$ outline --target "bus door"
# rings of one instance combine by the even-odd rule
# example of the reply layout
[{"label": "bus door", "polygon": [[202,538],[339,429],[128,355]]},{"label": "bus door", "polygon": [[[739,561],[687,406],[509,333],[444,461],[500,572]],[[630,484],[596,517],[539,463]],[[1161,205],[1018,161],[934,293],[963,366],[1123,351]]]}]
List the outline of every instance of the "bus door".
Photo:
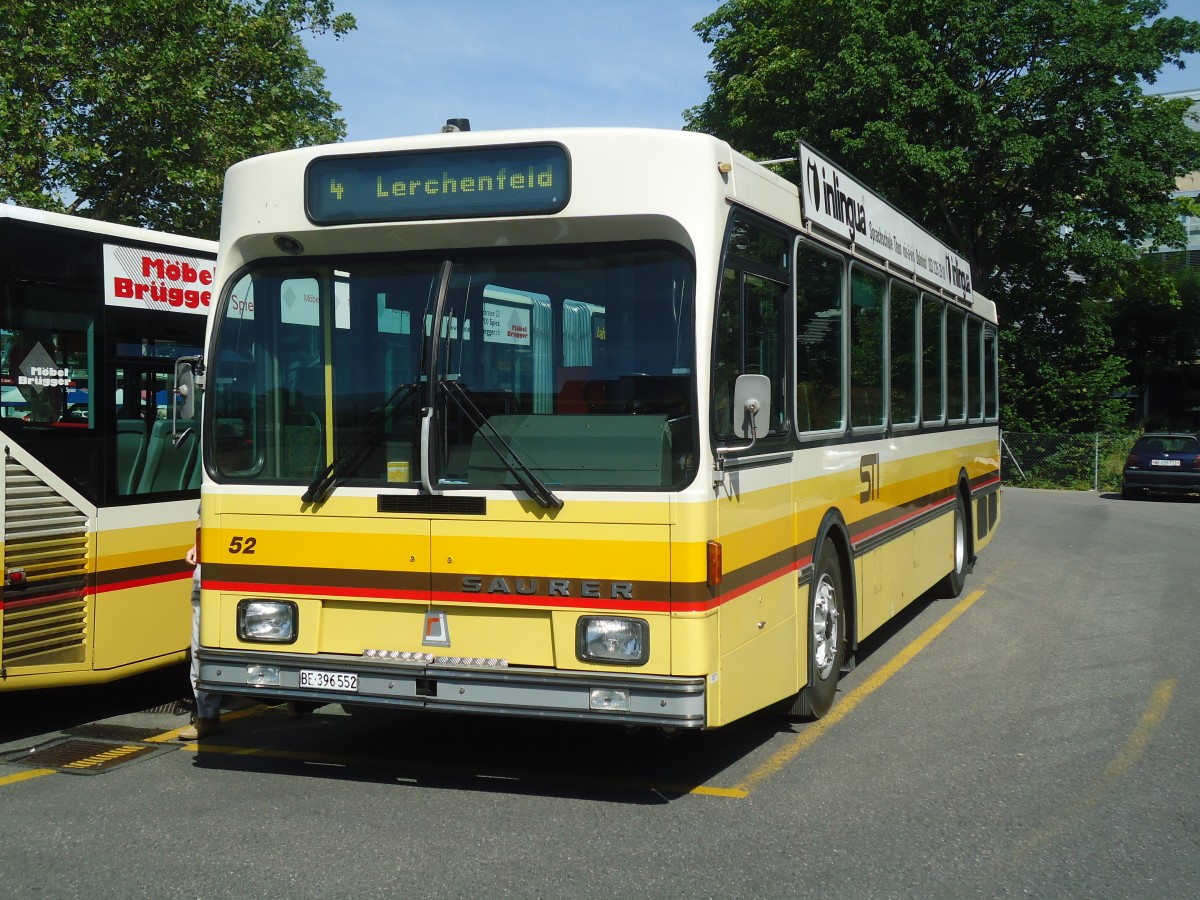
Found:
[{"label": "bus door", "polygon": [[[791,422],[788,404],[790,309],[789,247],[787,238],[736,212],[731,228],[715,323],[711,418],[721,469],[717,493],[718,537],[722,550],[719,623],[721,655],[720,720],[728,722],[761,706],[765,689],[782,698],[799,690],[797,645],[804,633],[799,627],[794,501],[792,495],[792,455],[787,448]],[[749,399],[754,399],[757,415],[745,407]]]}]

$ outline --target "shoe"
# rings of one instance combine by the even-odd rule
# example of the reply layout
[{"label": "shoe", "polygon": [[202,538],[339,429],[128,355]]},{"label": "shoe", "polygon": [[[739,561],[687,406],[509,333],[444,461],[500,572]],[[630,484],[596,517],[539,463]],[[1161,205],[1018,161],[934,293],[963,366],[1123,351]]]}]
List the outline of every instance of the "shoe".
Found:
[{"label": "shoe", "polygon": [[177,736],[180,741],[193,741],[214,735],[222,733],[223,729],[219,718],[196,718],[192,724],[182,729]]},{"label": "shoe", "polygon": [[293,701],[289,701],[286,706],[286,714],[288,719],[299,719],[310,713],[316,708],[315,704]]}]

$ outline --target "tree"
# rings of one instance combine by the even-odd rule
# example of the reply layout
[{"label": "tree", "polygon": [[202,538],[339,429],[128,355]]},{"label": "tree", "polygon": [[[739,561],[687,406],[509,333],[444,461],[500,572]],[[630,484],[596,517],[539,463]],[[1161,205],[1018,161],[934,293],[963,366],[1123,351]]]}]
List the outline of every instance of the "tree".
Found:
[{"label": "tree", "polygon": [[[1200,396],[1200,316],[1200,271],[1182,266],[1171,266],[1182,254],[1155,253],[1146,256],[1121,285],[1111,309],[1112,330],[1118,351],[1130,361],[1131,382],[1144,404],[1137,410],[1141,417],[1152,416],[1160,428],[1197,428],[1200,424],[1196,414],[1196,403]],[[1148,393],[1151,403],[1145,403]]]},{"label": "tree", "polygon": [[0,200],[208,237],[217,236],[224,170],[238,160],[271,151],[338,140],[346,133],[336,105],[323,86],[324,71],[311,60],[300,39],[303,32],[345,34],[357,26],[351,14],[335,15],[333,0],[74,0],[66,2],[8,0],[0,25],[0,53],[8,60],[0,70]]},{"label": "tree", "polygon": [[1165,65],[1182,65],[1182,55],[1200,50],[1200,23],[1161,16],[1163,0],[780,0],[730,0],[695,27],[712,48],[709,99],[687,113],[688,128],[714,133],[764,159],[793,154],[798,138],[809,141],[929,227],[971,263],[974,286],[997,302],[1005,334],[1005,419],[1045,429],[1106,427],[1122,416],[1113,400],[1124,369],[1114,353],[1103,305],[1137,258],[1143,239],[1179,247],[1184,234],[1170,196],[1178,176],[1200,169],[1200,136],[1184,122],[1190,103],[1145,94]]}]

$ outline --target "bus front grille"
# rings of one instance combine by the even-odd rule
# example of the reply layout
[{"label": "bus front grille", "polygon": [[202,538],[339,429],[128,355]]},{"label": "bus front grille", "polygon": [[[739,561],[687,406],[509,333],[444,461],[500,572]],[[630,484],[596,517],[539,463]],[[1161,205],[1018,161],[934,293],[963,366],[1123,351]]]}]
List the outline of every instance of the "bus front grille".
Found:
[{"label": "bus front grille", "polygon": [[4,667],[80,663],[86,660],[88,607],[87,584],[89,538],[86,515],[10,456],[6,459],[4,489],[4,543],[3,642],[0,646]]}]

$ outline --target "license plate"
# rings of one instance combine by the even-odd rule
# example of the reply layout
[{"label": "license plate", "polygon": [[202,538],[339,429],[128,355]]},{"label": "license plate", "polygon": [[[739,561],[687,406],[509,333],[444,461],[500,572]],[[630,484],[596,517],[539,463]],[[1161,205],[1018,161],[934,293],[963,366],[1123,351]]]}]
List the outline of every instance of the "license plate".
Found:
[{"label": "license plate", "polygon": [[346,692],[358,692],[358,675],[353,673],[335,672],[316,670],[300,670],[300,687],[305,688]]},{"label": "license plate", "polygon": [[1155,459],[1150,461],[1152,466],[1173,467],[1180,467],[1182,461],[1175,459]]}]

